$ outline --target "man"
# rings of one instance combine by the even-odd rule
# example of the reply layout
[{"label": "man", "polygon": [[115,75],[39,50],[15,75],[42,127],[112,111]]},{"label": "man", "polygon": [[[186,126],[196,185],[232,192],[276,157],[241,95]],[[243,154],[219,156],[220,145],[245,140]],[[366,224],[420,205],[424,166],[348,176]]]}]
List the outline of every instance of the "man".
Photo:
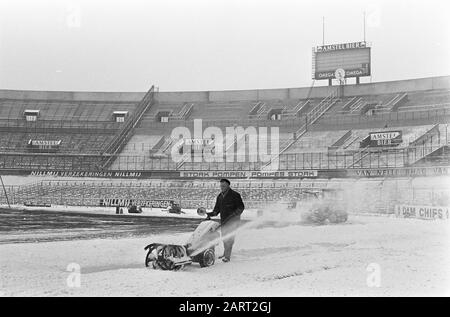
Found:
[{"label": "man", "polygon": [[215,206],[212,212],[206,214],[208,215],[207,220],[212,216],[216,216],[220,213],[221,231],[222,237],[224,237],[223,241],[224,245],[224,254],[221,261],[228,262],[230,261],[232,249],[234,242],[234,231],[239,227],[240,217],[245,207],[242,201],[240,194],[230,188],[230,181],[227,179],[221,179],[220,182],[221,193],[217,197]]}]

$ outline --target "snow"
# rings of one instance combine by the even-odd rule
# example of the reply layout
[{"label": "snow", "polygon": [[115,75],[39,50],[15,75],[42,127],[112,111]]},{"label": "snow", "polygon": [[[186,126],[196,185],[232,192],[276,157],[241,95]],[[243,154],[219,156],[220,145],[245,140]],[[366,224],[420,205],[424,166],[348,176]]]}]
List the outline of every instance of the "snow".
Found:
[{"label": "snow", "polygon": [[[144,267],[145,245],[152,242],[184,243],[191,233],[153,235],[143,238],[99,239],[29,243],[0,244],[0,294],[6,296],[200,296],[345,296],[349,295],[360,296],[417,296],[450,295],[449,221],[426,221],[418,219],[408,219],[352,215],[347,223],[336,225],[310,226],[294,222],[268,227],[252,226],[257,220],[251,222],[238,232],[231,262],[223,263],[218,260],[214,266],[201,269],[197,263],[177,272],[156,270]],[[80,266],[80,285],[67,283],[78,277],[67,269]],[[370,271],[371,268],[380,268],[379,273]],[[219,255],[223,251],[220,245],[216,251]]]}]

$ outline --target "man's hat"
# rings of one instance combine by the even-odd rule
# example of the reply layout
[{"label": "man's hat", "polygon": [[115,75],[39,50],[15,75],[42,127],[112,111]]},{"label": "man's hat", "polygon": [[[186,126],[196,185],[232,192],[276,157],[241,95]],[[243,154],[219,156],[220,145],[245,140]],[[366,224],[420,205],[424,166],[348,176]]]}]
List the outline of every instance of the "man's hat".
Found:
[{"label": "man's hat", "polygon": [[224,178],[223,177],[220,181],[220,182],[224,182],[228,183],[229,186],[231,184],[229,180]]}]

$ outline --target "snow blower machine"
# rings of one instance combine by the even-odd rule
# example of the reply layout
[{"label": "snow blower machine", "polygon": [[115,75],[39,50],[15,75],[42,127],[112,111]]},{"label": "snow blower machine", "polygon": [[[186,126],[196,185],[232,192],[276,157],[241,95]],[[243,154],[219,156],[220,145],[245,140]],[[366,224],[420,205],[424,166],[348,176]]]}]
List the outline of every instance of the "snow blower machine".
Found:
[{"label": "snow blower machine", "polygon": [[[145,260],[145,265],[154,269],[171,270],[179,270],[194,262],[199,263],[201,267],[206,267],[214,265],[215,261],[215,248],[219,242],[220,234],[219,228],[220,226],[218,222],[210,220],[206,220],[201,222],[185,244],[184,245],[153,243],[146,246],[147,254]],[[198,208],[197,213],[202,216],[206,214],[205,208]]]}]

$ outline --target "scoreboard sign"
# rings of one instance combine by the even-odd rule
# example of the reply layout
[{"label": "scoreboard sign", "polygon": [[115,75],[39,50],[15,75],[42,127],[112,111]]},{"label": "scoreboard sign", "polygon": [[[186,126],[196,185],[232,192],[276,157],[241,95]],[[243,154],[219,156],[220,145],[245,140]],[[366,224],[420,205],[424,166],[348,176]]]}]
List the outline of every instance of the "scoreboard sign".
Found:
[{"label": "scoreboard sign", "polygon": [[361,148],[370,147],[381,147],[398,146],[402,141],[402,131],[388,131],[384,132],[373,132],[368,134],[370,135],[361,141],[360,146]]},{"label": "scoreboard sign", "polygon": [[345,72],[345,77],[355,77],[370,76],[371,72],[371,49],[366,42],[356,42],[352,43],[325,45],[313,48],[313,79],[330,79],[335,78],[335,73],[337,69],[343,69]]}]

